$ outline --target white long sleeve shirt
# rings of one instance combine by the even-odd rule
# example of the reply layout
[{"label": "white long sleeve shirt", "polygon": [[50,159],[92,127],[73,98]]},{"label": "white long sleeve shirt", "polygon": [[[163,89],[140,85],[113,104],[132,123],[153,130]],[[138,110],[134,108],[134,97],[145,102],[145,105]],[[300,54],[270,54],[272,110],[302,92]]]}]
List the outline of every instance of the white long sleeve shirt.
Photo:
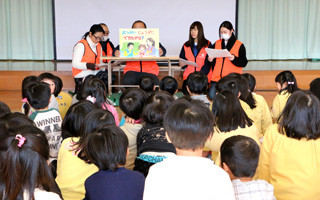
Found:
[{"label": "white long sleeve shirt", "polygon": [[[91,74],[95,75],[101,70],[87,70],[86,64],[85,62],[81,62],[82,59],[85,51],[85,48],[83,44],[81,43],[77,43],[73,51],[72,66],[77,69],[84,70],[80,73],[78,74],[73,78],[83,78]],[[87,36],[86,39],[87,40],[90,47],[95,54],[97,54],[97,44],[93,43],[89,36]],[[101,51],[102,53],[102,50]]]}]

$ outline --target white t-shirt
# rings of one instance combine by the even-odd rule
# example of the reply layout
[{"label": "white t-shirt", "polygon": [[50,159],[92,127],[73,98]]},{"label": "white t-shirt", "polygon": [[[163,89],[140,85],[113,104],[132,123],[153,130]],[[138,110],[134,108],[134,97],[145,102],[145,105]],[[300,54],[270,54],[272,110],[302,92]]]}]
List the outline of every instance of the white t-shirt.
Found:
[{"label": "white t-shirt", "polygon": [[152,166],[146,179],[144,194],[144,200],[160,200],[167,199],[165,200],[174,199],[193,200],[197,199],[201,200],[222,199],[224,200],[235,199],[233,187],[230,179],[227,173],[219,167],[215,165],[212,161],[206,158],[186,156],[178,156],[174,155],[174,156],[169,157],[163,161]]},{"label": "white t-shirt", "polygon": [[50,151],[50,155],[49,162],[50,162],[57,159],[60,146],[62,141],[61,132],[61,127],[62,119],[60,114],[58,110],[52,108],[44,111],[36,111],[29,116],[29,118],[35,122],[36,126],[40,129],[45,133],[48,140]]}]

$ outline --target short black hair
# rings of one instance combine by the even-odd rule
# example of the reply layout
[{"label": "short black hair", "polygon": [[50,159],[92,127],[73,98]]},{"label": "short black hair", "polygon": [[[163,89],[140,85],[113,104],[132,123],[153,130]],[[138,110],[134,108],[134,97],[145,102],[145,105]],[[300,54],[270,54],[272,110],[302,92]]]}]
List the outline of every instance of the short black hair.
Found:
[{"label": "short black hair", "polygon": [[127,44],[127,48],[128,47],[131,45],[135,46],[134,45],[134,43],[130,42]]},{"label": "short black hair", "polygon": [[157,124],[162,125],[163,121],[163,118],[165,113],[171,104],[174,100],[173,96],[168,93],[164,91],[160,91],[153,94],[146,100],[145,105],[142,112],[142,119],[149,124]]},{"label": "short black hair", "polygon": [[43,82],[36,82],[29,84],[26,88],[26,97],[31,107],[32,107],[35,109],[42,109],[46,108],[49,104],[51,95],[51,91],[49,86],[47,83]]},{"label": "short black hair", "polygon": [[220,148],[221,160],[221,166],[223,162],[228,166],[234,176],[238,178],[247,177],[253,177],[256,171],[259,159],[260,149],[258,144],[251,138],[244,136],[237,135],[226,139],[222,144]]},{"label": "short black hair", "polygon": [[147,95],[143,90],[135,88],[130,88],[132,89],[126,89],[124,93],[121,96],[119,102],[119,106],[121,110],[125,113],[125,115],[137,120],[141,118],[141,114],[146,100],[147,99]]},{"label": "short black hair", "polygon": [[69,137],[79,137],[80,135],[80,129],[86,115],[96,108],[95,107],[94,104],[89,101],[85,100],[83,100],[72,105],[68,110],[63,120],[61,127],[62,131],[61,134],[63,139],[65,139]]},{"label": "short black hair", "polygon": [[149,96],[150,95],[154,92],[154,84],[153,80],[151,76],[146,75],[144,76],[139,79],[139,88],[146,92]]},{"label": "short black hair", "polygon": [[310,84],[310,90],[320,101],[320,78],[317,78],[313,80]]},{"label": "short black hair", "polygon": [[238,98],[231,91],[225,90],[226,91],[217,92],[215,99],[215,101],[213,101],[212,107],[212,111],[216,118],[216,125],[221,132],[227,132],[238,129],[239,127],[244,128],[247,126],[251,126],[252,124],[252,120],[247,116],[240,103]]},{"label": "short black hair", "polygon": [[187,79],[187,86],[189,89],[191,93],[196,94],[203,94],[206,92],[208,85],[208,79],[206,75],[202,72],[201,71],[197,71],[190,74]]},{"label": "short black hair", "polygon": [[145,23],[145,22],[141,21],[143,20],[136,20],[132,25],[132,29],[134,25],[134,24],[139,23],[140,23],[144,24],[145,27],[146,28],[147,28],[146,24]]},{"label": "short black hair", "polygon": [[318,98],[308,91],[302,91],[300,90],[293,93],[289,98],[278,120],[279,126],[279,132],[291,138],[300,139],[305,138],[309,140],[313,139],[315,140],[320,138],[320,104]]},{"label": "short black hair", "polygon": [[287,87],[285,88],[280,90],[279,93],[281,93],[283,91],[287,92],[292,93],[298,90],[299,90],[296,79],[294,75],[291,71],[282,71],[275,77],[275,81],[276,83],[280,83],[281,87],[284,83],[287,83]]},{"label": "short black hair", "polygon": [[57,97],[59,93],[60,93],[63,86],[62,81],[59,77],[56,76],[51,73],[46,72],[41,74],[37,77],[38,82],[39,81],[40,82],[45,80],[46,79],[53,81],[55,85],[55,89],[53,93],[55,97]]},{"label": "short black hair", "polygon": [[160,90],[165,91],[166,91],[172,95],[174,95],[178,88],[178,83],[176,79],[174,77],[170,76],[167,76],[165,77],[161,80],[159,84]]},{"label": "short black hair", "polygon": [[241,77],[245,77],[243,78],[247,79],[249,86],[250,92],[254,92],[255,86],[256,88],[256,80],[254,76],[251,74],[249,73],[245,73],[241,75],[243,76]]},{"label": "short black hair", "polygon": [[126,157],[128,145],[128,139],[125,133],[120,128],[115,125],[107,125],[101,129],[91,134],[86,138],[84,147],[84,151],[89,160],[93,163],[101,170],[110,170],[114,171],[120,166],[125,165],[126,161]]},{"label": "short black hair", "polygon": [[179,99],[171,104],[164,117],[164,127],[172,143],[176,148],[186,150],[190,150],[194,151],[203,148],[208,138],[212,136],[214,123],[214,118],[213,114],[204,103],[198,100],[193,100]]},{"label": "short black hair", "polygon": [[5,103],[1,101],[0,102],[0,117],[4,116],[6,114],[11,113],[11,111],[8,105]]},{"label": "short black hair", "polygon": [[220,91],[226,90],[231,91],[237,98],[239,95],[240,90],[238,81],[234,78],[230,76],[225,76],[218,81],[216,85],[216,91],[218,92],[222,92]]}]

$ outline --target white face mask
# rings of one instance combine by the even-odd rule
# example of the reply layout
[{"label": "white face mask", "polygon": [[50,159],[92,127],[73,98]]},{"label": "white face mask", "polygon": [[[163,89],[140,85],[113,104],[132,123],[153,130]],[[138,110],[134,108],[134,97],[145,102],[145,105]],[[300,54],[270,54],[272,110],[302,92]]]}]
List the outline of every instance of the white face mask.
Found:
[{"label": "white face mask", "polygon": [[101,39],[101,41],[105,42],[106,41],[109,39],[108,36],[103,36]]},{"label": "white face mask", "polygon": [[227,41],[227,39],[228,41],[230,37],[229,34],[221,34],[221,38]]}]

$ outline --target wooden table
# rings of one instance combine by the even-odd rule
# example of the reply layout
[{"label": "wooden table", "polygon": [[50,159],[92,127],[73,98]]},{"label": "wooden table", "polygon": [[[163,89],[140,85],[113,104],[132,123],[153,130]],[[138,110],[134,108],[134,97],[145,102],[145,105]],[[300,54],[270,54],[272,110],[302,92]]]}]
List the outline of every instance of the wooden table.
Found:
[{"label": "wooden table", "polygon": [[113,57],[101,56],[100,59],[100,63],[103,63],[102,60],[109,60],[108,65],[107,63],[108,75],[108,95],[111,95],[112,91],[112,87],[123,87],[126,85],[120,85],[122,84],[112,86],[112,66],[111,62],[114,61],[124,61],[122,62],[131,61],[164,61],[168,62],[168,75],[171,76],[172,76],[172,68],[171,61],[174,60],[179,60],[179,57],[138,57]]}]

